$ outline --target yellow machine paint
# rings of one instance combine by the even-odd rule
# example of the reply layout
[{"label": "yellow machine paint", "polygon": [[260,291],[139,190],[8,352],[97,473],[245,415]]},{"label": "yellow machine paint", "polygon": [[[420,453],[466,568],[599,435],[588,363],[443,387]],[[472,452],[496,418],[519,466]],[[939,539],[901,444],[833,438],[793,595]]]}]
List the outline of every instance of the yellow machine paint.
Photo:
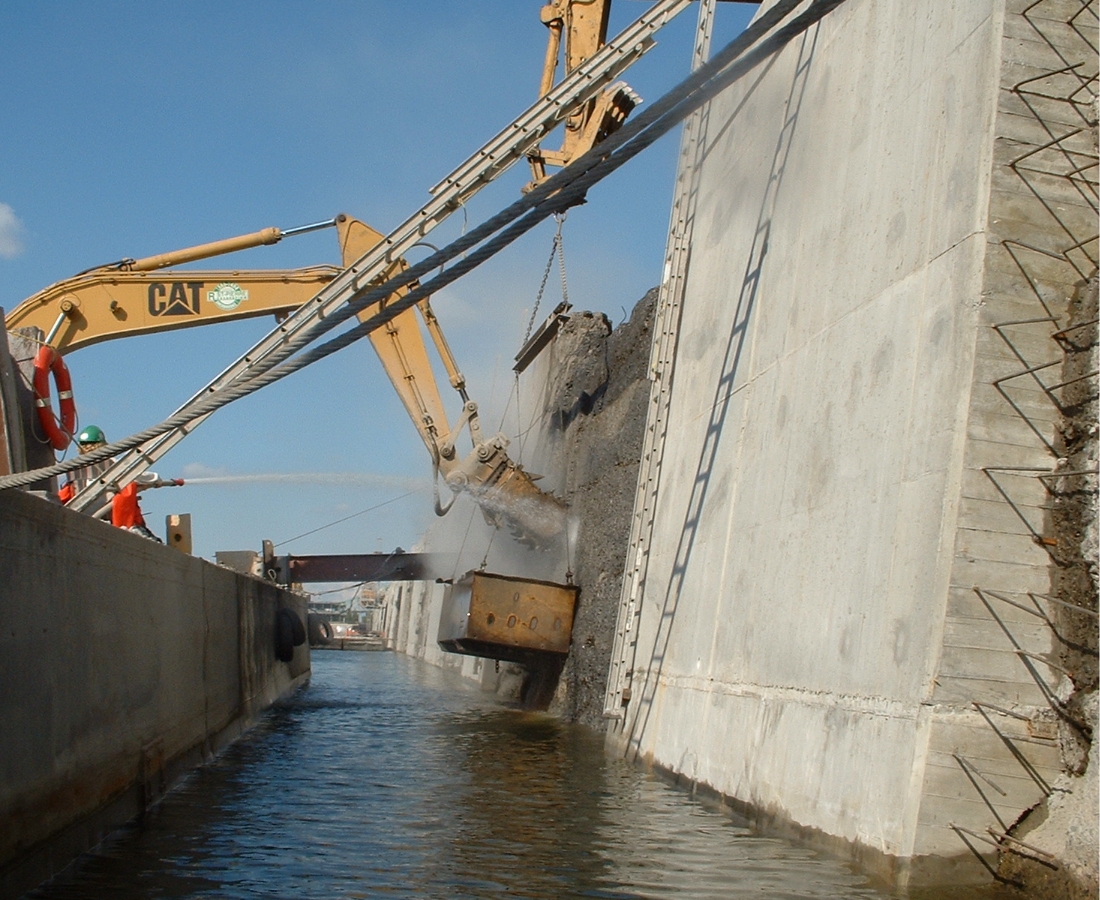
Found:
[{"label": "yellow machine paint", "polygon": [[311,298],[341,270],[325,265],[286,270],[171,271],[167,267],[279,241],[283,234],[275,227],[253,233],[138,260],[129,260],[93,269],[50,286],[22,302],[5,317],[6,329],[36,327],[46,334],[48,343],[63,354],[109,339],[272,314],[286,314]]},{"label": "yellow machine paint", "polygon": [[[544,97],[552,91],[560,57],[564,57],[566,73],[572,72],[600,49],[606,40],[611,0],[552,0],[541,9],[541,21],[548,27],[549,37],[540,86],[539,98]],[[566,120],[563,141],[560,150],[552,151],[537,147],[527,155],[534,180],[525,189],[530,190],[548,178],[547,166],[563,167],[582,155],[621,126],[640,99],[624,82],[616,82],[587,103],[575,110]]]}]

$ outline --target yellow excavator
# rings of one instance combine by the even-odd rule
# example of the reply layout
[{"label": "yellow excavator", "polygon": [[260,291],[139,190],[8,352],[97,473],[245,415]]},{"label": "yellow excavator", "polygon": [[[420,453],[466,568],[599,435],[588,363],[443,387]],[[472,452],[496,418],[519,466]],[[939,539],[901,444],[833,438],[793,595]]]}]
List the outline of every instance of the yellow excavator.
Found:
[{"label": "yellow excavator", "polygon": [[[6,317],[7,329],[36,327],[46,334],[46,344],[62,355],[103,340],[270,314],[282,316],[307,302],[341,270],[331,265],[287,270],[173,270],[164,268],[275,242],[291,234],[335,225],[344,266],[351,264],[384,238],[380,233],[353,217],[340,215],[330,221],[286,231],[273,228],[141,259],[129,259],[89,270],[51,286],[24,301]],[[456,423],[451,426],[433,371],[421,328],[412,307],[369,335],[373,347],[428,450],[435,470],[455,494],[468,491],[493,523],[508,526],[517,539],[544,547],[563,532],[565,509],[560,501],[536,488],[530,475],[507,456],[508,439],[501,433],[486,438],[481,431],[477,404],[469,398],[465,382],[427,298],[416,305],[453,388],[461,398],[462,408]],[[468,430],[473,449],[460,457],[456,445],[463,429]],[[386,302],[364,309],[358,317],[365,322]],[[392,276],[408,265],[401,259],[382,278]],[[447,511],[437,497],[437,513]]]},{"label": "yellow excavator", "polygon": [[[50,287],[28,299],[6,317],[7,329],[38,327],[56,357],[102,340],[273,313],[280,318],[318,299],[324,288],[387,237],[354,218],[339,216],[333,220],[283,232],[276,228],[143,259],[127,259],[85,272]],[[517,539],[535,546],[551,546],[566,537],[566,508],[560,500],[536,487],[532,476],[509,458],[505,435],[483,436],[476,403],[469,398],[466,385],[429,303],[425,298],[415,305],[451,384],[461,397],[461,412],[453,424],[447,416],[416,313],[410,307],[368,336],[430,455],[434,470],[455,494],[468,492],[491,523],[508,528]],[[561,585],[476,572],[453,584],[440,619],[440,645],[454,652],[527,662],[568,653],[577,587]],[[604,46],[611,0],[552,0],[542,8],[541,19],[550,31],[539,97],[550,109],[560,57],[568,75]],[[533,175],[527,191],[548,179],[548,166],[564,167],[618,128],[639,100],[625,84],[617,81],[574,108],[565,121],[565,136],[559,151],[544,150],[538,144],[525,151]],[[344,268],[321,266],[279,271],[243,270],[212,271],[174,270],[169,267],[279,241],[285,236],[335,225]],[[634,60],[647,48],[645,16],[636,23],[639,37],[619,52]],[[416,286],[412,284],[357,314],[364,322]],[[378,285],[407,268],[404,260],[396,256],[371,282]],[[665,0],[656,16],[675,15],[687,2]],[[455,445],[465,429],[473,447],[462,456]],[[448,210],[462,203],[459,182]],[[610,57],[601,63],[610,72],[619,57]],[[442,515],[447,509],[436,494],[436,512]],[[490,155],[484,165],[497,165]]]}]

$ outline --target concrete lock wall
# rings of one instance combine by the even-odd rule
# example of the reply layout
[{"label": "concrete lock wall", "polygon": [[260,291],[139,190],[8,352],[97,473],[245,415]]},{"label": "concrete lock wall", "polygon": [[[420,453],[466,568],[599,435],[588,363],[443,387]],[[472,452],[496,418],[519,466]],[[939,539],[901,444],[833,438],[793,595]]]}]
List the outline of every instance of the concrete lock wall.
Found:
[{"label": "concrete lock wall", "polygon": [[[1033,384],[1014,396],[1031,416],[1020,416],[996,389],[995,380],[1025,367],[993,326],[1047,315],[1037,293],[1057,312],[1095,267],[1095,206],[1063,179],[1055,185],[1060,222],[1009,163],[1051,139],[1014,86],[1067,65],[1058,52],[1089,53],[1065,22],[1066,4],[990,0],[901,4],[848,0],[822,22],[713,102],[706,116],[686,286],[651,530],[643,529],[645,557],[624,586],[620,625],[625,634],[620,680],[609,688],[624,704],[616,739],[625,750],[734,800],[762,817],[795,824],[845,847],[896,880],[986,877],[957,829],[1003,831],[1037,801],[1060,771],[1058,745],[1042,684],[1057,685],[1060,673],[1036,659],[1032,676],[1018,651],[1048,654],[1052,636],[1044,623],[1005,604],[998,610],[1012,637],[987,610],[976,587],[1027,601],[1027,591],[1050,592],[1052,558],[1030,527],[1041,529],[1047,504],[1040,480],[1016,476],[1006,503],[989,467],[1051,467],[1055,411]],[[1021,331],[1016,342],[1042,363],[1057,349],[1047,333]],[[1012,240],[1038,247],[1030,276],[1014,263]],[[1070,248],[1084,236],[1093,243],[1074,265]],[[1008,744],[1022,748],[1035,777],[1016,760]]]},{"label": "concrete lock wall", "polygon": [[[537,399],[523,462],[571,505],[578,531],[569,565],[581,590],[571,652],[550,711],[587,724],[611,723],[610,743],[688,782],[716,792],[757,821],[788,827],[898,882],[989,880],[967,843],[996,863],[987,828],[999,836],[1051,794],[1030,820],[1064,843],[1049,849],[1066,873],[1074,842],[1085,877],[1096,868],[1095,769],[1067,764],[1061,749],[1078,741],[1043,692],[1086,693],[1088,678],[1062,679],[1051,628],[1018,605],[1051,591],[1064,564],[1048,526],[1052,500],[1039,475],[1058,464],[1059,409],[1023,371],[1062,358],[1057,339],[1069,301],[1096,267],[1095,136],[1072,98],[1091,96],[1076,76],[1047,76],[1079,61],[1095,87],[1095,52],[1066,19],[1082,11],[1076,0],[891,4],[847,0],[821,24],[718,98],[701,117],[702,143],[679,173],[687,188],[672,217],[685,224],[686,272],[669,271],[656,311],[640,307],[612,336],[576,314],[524,377],[522,396]],[[387,593],[395,647],[493,686],[494,666],[441,653],[435,642],[442,585],[407,585]],[[487,555],[490,570],[562,580],[565,567],[540,572],[544,560],[507,557],[508,541],[495,541]],[[426,542],[432,551],[465,547],[459,571],[478,566],[489,535],[449,541],[438,528]],[[681,316],[669,311],[678,277],[686,281]],[[1071,797],[1085,810],[1079,821],[1057,817]],[[633,347],[642,331],[653,335],[653,358]],[[629,493],[641,461],[630,539]],[[462,534],[480,518],[451,514]],[[1095,439],[1080,465],[1095,467]],[[606,674],[606,704],[592,700]]]},{"label": "concrete lock wall", "polygon": [[385,592],[386,620],[391,625],[387,638],[387,648],[454,672],[485,690],[499,693],[503,697],[514,698],[519,695],[524,679],[524,669],[516,665],[444,651],[438,643],[439,620],[447,584],[433,582],[401,582],[388,585]]},{"label": "concrete lock wall", "polygon": [[245,729],[261,711],[309,677],[308,645],[299,646],[288,664],[275,659],[276,610],[288,605],[305,620],[305,598],[232,572],[22,492],[0,491],[0,716],[4,734],[0,770],[0,896],[16,896],[54,873],[113,829],[157,800],[182,773],[206,760]]}]

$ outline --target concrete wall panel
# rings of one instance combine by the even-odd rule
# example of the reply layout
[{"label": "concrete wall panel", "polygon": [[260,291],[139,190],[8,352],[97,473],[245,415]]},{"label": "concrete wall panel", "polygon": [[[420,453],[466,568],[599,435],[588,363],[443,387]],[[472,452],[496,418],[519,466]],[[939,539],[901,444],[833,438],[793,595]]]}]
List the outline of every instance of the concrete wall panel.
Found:
[{"label": "concrete wall panel", "polygon": [[290,664],[275,660],[275,621],[278,608],[289,605],[305,618],[305,599],[18,491],[0,491],[0,718],[4,721],[4,750],[0,757],[0,815],[6,823],[0,839],[0,896],[16,895],[44,879],[162,794],[183,772],[206,759],[246,728],[260,711],[309,676],[308,646],[298,648]]},{"label": "concrete wall panel", "polygon": [[[837,834],[833,822],[846,823],[839,837],[903,856],[909,848],[907,822],[918,810],[907,806],[917,733],[922,726],[916,717],[908,718],[885,702],[868,702],[862,698],[816,694],[806,691],[757,689],[738,694],[726,686],[702,680],[676,679],[673,683],[681,695],[670,709],[667,742],[661,749],[661,764],[751,806],[755,815],[799,822],[802,826]],[[700,726],[705,729],[707,741],[697,741]],[[845,791],[832,791],[833,785],[844,785]]]},{"label": "concrete wall panel", "polygon": [[[982,467],[1036,465],[1037,431],[1051,440],[1058,414],[1035,383],[1013,378],[1005,389],[1033,425],[1021,419],[991,383],[1024,367],[990,325],[1036,315],[1005,237],[1057,251],[1043,204],[1004,174],[1021,141],[1038,139],[1024,105],[1001,85],[1049,65],[1050,49],[1013,20],[1008,34],[1001,2],[885,4],[848,0],[819,25],[712,103],[704,155],[664,455],[631,669],[629,707],[620,738],[629,751],[771,814],[897,858],[962,857],[967,850],[946,824],[952,813],[978,823],[989,810],[942,742],[952,732],[977,755],[992,736],[990,758],[1003,764],[1006,748],[969,704],[976,697],[1031,709],[1044,701],[1013,648],[971,589],[975,584],[1013,593],[1049,590],[1049,555],[1028,529],[1041,530],[1049,498],[1035,477],[994,473],[1028,523],[1020,519]],[[1065,297],[1068,265],[1019,248],[1043,296]],[[1010,607],[1007,617],[1022,645],[1039,653],[1050,640],[1042,622]],[[1037,798],[1034,782],[1017,770],[1001,803],[1012,819]],[[1008,326],[1017,351],[1050,354],[1049,329]],[[1055,190],[1073,221],[1096,213],[1062,181]],[[966,710],[962,731],[951,732],[957,709]]]}]

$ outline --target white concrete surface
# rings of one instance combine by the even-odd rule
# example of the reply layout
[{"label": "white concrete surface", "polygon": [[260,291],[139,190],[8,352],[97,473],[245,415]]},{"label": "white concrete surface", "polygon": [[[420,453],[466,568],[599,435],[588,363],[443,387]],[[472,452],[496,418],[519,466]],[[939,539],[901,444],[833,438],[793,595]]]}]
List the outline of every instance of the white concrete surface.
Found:
[{"label": "white concrete surface", "polygon": [[[992,389],[990,381],[1019,367],[989,326],[1019,310],[1035,316],[1025,284],[1004,261],[1005,220],[1035,240],[1065,241],[1021,183],[1006,176],[1005,130],[1022,129],[1004,86],[1028,76],[1013,55],[1055,68],[1038,43],[1020,50],[1018,3],[993,0],[896,4],[848,0],[813,30],[717,99],[711,108],[672,391],[670,419],[635,648],[626,659],[631,696],[620,738],[630,752],[768,814],[882,855],[881,868],[904,882],[911,859],[968,856],[952,822],[979,831],[997,822],[955,754],[998,781],[993,807],[1008,825],[1042,794],[972,705],[974,699],[1040,715],[1046,703],[1003,634],[971,589],[1049,591],[1048,556],[997,493],[982,466],[1051,466],[1047,450]],[[1050,649],[1050,632],[1009,607],[1005,615],[1023,646],[1040,653]],[[1035,766],[1051,778],[1059,765],[1057,749],[1043,742],[1026,746]],[[1042,521],[1042,486],[1019,476],[1020,502]],[[1054,412],[1036,390],[1020,401],[1035,408],[1040,429],[1053,430]],[[1064,297],[1074,282],[1062,267],[1048,276],[1052,295]],[[1006,733],[1029,737],[1022,719],[997,722]]]}]

